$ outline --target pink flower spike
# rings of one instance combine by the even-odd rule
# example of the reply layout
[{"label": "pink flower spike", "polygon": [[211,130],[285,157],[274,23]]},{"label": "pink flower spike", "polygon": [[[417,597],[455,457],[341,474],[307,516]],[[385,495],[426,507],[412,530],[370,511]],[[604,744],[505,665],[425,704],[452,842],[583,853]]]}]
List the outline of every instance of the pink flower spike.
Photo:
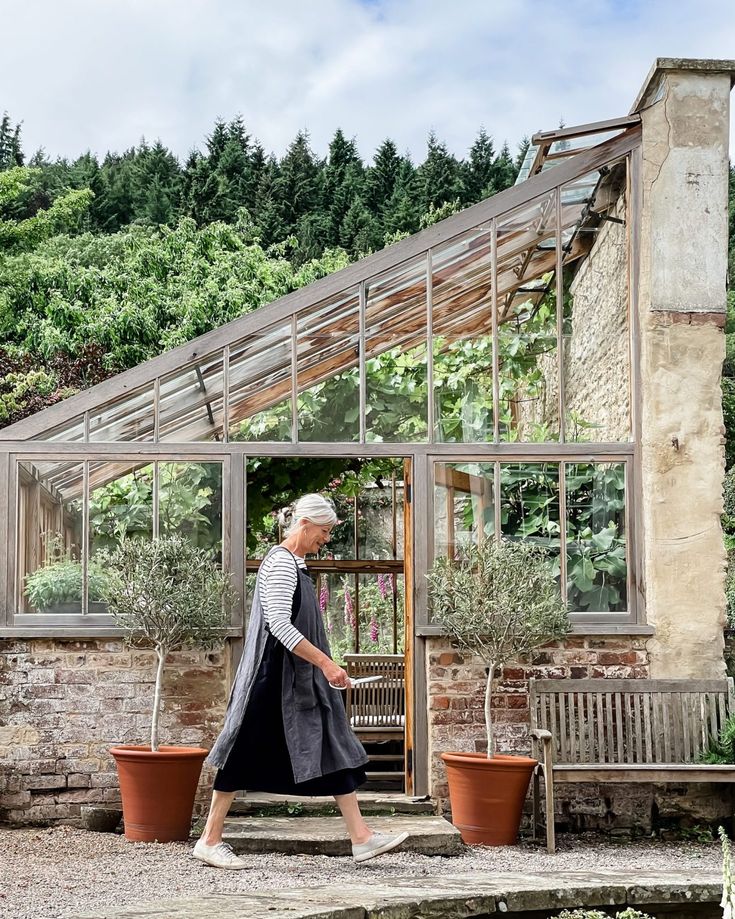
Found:
[{"label": "pink flower spike", "polygon": [[379,629],[377,621],[374,616],[371,620],[369,627],[369,633],[370,639],[373,643],[377,643],[379,639]]}]

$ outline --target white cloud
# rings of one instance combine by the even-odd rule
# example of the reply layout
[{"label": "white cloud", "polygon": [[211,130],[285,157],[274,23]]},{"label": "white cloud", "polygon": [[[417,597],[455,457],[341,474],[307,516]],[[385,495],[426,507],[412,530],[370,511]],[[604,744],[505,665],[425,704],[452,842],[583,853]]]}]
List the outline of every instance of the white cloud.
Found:
[{"label": "white cloud", "polygon": [[229,119],[241,113],[249,131],[269,149],[281,155],[298,130],[309,129],[315,149],[323,155],[336,127],[355,137],[367,158],[387,135],[422,160],[427,132],[433,128],[457,155],[464,155],[481,123],[493,134],[498,145],[506,138],[514,146],[524,134],[555,127],[562,116],[568,125],[626,114],[655,56],[733,57],[735,46],[735,11],[731,0],[701,0],[696,5],[650,0],[406,0],[275,0],[28,0],[22,5],[0,0],[4,30],[0,74],[0,110],[7,109],[13,120],[22,120],[26,151],[44,145],[49,155],[74,156],[89,148],[100,154],[159,137],[181,157],[203,141],[217,117]]}]

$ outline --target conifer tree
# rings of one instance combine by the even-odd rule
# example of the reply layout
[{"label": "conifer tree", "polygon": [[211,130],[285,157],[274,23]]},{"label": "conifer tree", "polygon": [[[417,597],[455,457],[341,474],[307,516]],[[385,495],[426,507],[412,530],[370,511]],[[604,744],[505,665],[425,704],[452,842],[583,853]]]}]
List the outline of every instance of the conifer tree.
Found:
[{"label": "conifer tree", "polygon": [[437,208],[449,201],[463,197],[463,188],[459,164],[456,158],[448,152],[446,145],[438,140],[434,131],[428,135],[426,160],[418,167],[416,176],[420,195],[419,203],[422,214],[432,207]]},{"label": "conifer tree", "polygon": [[13,127],[7,110],[0,121],[0,171],[24,165],[24,156],[21,143],[21,123]]},{"label": "conifer tree", "polygon": [[464,164],[463,175],[465,195],[464,194],[464,203],[471,204],[478,202],[492,193],[493,182],[495,177],[495,162],[496,158],[493,140],[482,126],[475,140],[470,149],[468,161]]},{"label": "conifer tree", "polygon": [[373,164],[367,171],[366,182],[366,204],[376,216],[381,214],[394,192],[401,164],[401,158],[398,153],[395,143],[391,139],[386,139],[377,150],[374,157]]},{"label": "conifer tree", "polygon": [[492,184],[491,193],[494,194],[512,186],[515,181],[518,171],[511,156],[508,144],[505,142],[502,147],[495,164],[495,173]]},{"label": "conifer tree", "polygon": [[320,165],[310,147],[308,133],[300,131],[289,147],[279,166],[279,171],[274,186],[274,192],[280,206],[281,219],[287,234],[297,232],[301,218],[315,211],[321,203],[319,181]]},{"label": "conifer tree", "polygon": [[398,233],[414,233],[418,228],[421,212],[420,195],[416,187],[417,183],[416,173],[409,157],[401,157],[393,192],[387,202],[383,212],[383,229],[384,235],[392,235]]}]

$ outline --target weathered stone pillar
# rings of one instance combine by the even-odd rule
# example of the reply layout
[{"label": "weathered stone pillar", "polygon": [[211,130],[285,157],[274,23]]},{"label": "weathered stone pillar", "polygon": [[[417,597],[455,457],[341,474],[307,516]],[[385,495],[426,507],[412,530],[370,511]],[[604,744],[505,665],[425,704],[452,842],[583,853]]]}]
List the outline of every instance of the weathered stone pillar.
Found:
[{"label": "weathered stone pillar", "polygon": [[651,677],[712,677],[724,675],[723,647],[725,554],[720,523],[724,461],[720,376],[723,357],[726,300],[729,103],[735,61],[658,59],[632,110],[641,114],[643,128],[640,197],[640,254],[638,295],[640,364],[637,422],[640,445],[640,515],[643,563],[642,579],[648,623],[656,628],[649,644]]}]

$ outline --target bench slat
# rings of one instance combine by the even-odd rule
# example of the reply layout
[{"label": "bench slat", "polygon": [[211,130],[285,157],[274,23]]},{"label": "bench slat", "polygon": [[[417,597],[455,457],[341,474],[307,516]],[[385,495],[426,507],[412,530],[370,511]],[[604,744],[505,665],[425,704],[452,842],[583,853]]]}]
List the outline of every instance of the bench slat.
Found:
[{"label": "bench slat", "polygon": [[655,756],[652,739],[653,738],[652,729],[652,706],[653,700],[652,695],[647,695],[643,697],[643,713],[645,744],[645,754],[644,758],[646,763],[650,763],[655,761]]},{"label": "bench slat", "polygon": [[614,692],[613,695],[615,710],[615,717],[617,748],[617,760],[620,764],[624,762],[624,749],[623,726],[622,703],[622,697],[620,692]]},{"label": "bench slat", "polygon": [[603,762],[607,761],[607,755],[605,745],[605,734],[604,717],[603,696],[601,692],[595,693],[596,705],[596,716],[598,747],[598,760]]}]

